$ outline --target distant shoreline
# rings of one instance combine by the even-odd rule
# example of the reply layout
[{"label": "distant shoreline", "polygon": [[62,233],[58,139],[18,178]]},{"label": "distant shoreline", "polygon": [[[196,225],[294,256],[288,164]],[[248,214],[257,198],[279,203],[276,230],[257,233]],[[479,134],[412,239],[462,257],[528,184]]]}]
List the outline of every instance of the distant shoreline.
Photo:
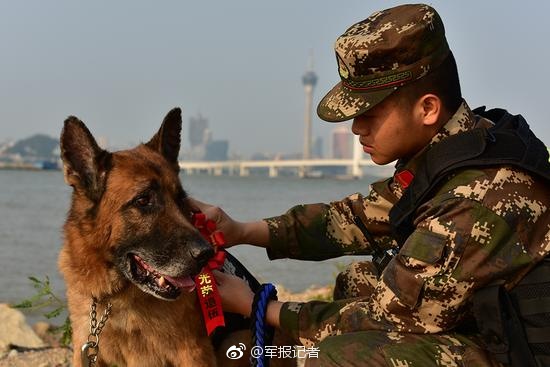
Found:
[{"label": "distant shoreline", "polygon": [[60,169],[58,168],[46,168],[38,167],[31,165],[6,165],[0,164],[0,170],[9,170],[30,171],[60,171]]}]

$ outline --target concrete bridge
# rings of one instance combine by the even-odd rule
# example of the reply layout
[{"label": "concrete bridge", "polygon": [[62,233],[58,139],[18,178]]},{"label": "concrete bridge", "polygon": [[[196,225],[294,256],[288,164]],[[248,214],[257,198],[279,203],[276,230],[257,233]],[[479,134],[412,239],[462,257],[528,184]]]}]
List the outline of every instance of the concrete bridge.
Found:
[{"label": "concrete bridge", "polygon": [[250,169],[259,168],[267,168],[270,177],[277,177],[280,169],[285,168],[296,169],[300,177],[304,177],[311,171],[311,167],[348,167],[350,174],[354,177],[362,177],[363,173],[362,167],[377,165],[369,159],[315,159],[303,160],[299,160],[289,160],[247,161],[243,160],[208,162],[197,161],[193,162],[181,161],[179,164],[182,171],[187,174],[191,174],[200,172],[215,175],[221,175],[225,173],[231,175],[248,176],[250,173]]}]

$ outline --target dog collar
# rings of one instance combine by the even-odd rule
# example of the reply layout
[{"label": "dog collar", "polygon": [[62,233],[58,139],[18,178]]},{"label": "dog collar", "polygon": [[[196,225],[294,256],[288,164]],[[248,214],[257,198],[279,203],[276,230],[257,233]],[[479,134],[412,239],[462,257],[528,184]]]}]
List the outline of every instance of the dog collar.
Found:
[{"label": "dog collar", "polygon": [[97,320],[97,306],[98,300],[93,296],[90,308],[90,333],[88,336],[87,342],[82,345],[81,350],[81,361],[83,367],[93,367],[97,362],[99,351],[99,337],[109,317],[113,305],[109,301],[99,322]]}]

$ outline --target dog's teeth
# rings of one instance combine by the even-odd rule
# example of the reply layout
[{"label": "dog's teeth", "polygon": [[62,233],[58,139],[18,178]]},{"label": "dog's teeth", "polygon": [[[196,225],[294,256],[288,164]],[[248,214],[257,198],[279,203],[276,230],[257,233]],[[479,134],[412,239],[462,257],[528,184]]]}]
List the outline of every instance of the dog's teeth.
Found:
[{"label": "dog's teeth", "polygon": [[161,287],[165,287],[166,286],[166,282],[163,276],[162,275],[159,279],[158,277],[158,283]]}]

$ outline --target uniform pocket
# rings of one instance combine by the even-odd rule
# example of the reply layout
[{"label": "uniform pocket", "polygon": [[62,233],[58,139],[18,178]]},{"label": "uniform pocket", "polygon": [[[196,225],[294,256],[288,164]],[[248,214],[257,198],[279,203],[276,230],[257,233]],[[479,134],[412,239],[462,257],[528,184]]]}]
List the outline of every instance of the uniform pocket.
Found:
[{"label": "uniform pocket", "polygon": [[385,284],[396,296],[400,302],[412,309],[416,307],[419,303],[424,285],[424,277],[422,276],[428,266],[435,264],[440,260],[443,254],[446,243],[446,236],[431,232],[425,229],[417,229],[407,240],[396,257],[390,261],[382,275],[382,279]]},{"label": "uniform pocket", "polygon": [[423,228],[418,228],[409,236],[400,250],[399,255],[409,257],[430,264],[434,264],[439,260],[440,260],[443,254],[447,239],[445,235],[433,232]]}]

